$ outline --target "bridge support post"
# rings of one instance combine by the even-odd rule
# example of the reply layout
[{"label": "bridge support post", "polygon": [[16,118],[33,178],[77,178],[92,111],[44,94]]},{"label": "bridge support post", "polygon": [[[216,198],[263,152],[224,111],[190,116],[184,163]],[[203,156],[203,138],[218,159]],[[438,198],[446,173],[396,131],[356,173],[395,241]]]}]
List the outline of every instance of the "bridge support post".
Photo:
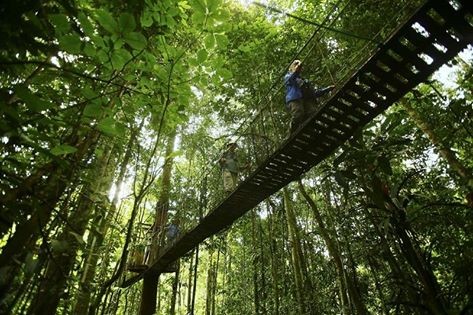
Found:
[{"label": "bridge support post", "polygon": [[157,291],[159,276],[160,274],[156,272],[148,272],[144,277],[143,281],[143,285],[141,299],[140,309],[139,314],[142,315],[151,315],[155,314],[156,310],[157,295]]}]

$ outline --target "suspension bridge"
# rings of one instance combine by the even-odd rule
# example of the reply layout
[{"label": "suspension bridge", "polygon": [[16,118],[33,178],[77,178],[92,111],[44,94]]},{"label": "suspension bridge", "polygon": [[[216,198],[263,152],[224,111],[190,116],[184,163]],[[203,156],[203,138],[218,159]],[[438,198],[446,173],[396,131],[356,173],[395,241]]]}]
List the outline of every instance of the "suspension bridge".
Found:
[{"label": "suspension bridge", "polygon": [[398,100],[454,57],[469,44],[473,43],[473,0],[430,0],[420,7],[393,32],[354,72],[343,81],[301,127],[263,160],[258,166],[232,193],[215,205],[211,211],[194,227],[182,235],[171,245],[160,250],[157,259],[149,265],[147,269],[132,277],[123,281],[121,287],[128,287],[143,278],[148,273],[162,273],[167,270],[167,266],[184,255],[206,239],[228,227],[247,212],[274,193],[298,178],[331,154],[356,132]]}]

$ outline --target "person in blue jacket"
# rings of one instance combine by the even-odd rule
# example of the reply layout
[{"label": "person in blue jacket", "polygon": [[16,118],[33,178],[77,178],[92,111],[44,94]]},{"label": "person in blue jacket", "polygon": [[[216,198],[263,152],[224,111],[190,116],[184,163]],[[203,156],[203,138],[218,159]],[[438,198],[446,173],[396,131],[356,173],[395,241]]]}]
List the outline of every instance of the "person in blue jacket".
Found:
[{"label": "person in blue jacket", "polygon": [[302,64],[300,60],[294,60],[290,66],[287,73],[284,77],[284,81],[286,89],[286,94],[285,98],[286,108],[291,112],[290,134],[294,133],[298,128],[308,117],[312,112],[313,103],[315,102],[316,98],[320,97],[331,91],[334,87],[333,85],[319,89],[315,89],[308,80],[304,80],[301,76],[302,68]]}]

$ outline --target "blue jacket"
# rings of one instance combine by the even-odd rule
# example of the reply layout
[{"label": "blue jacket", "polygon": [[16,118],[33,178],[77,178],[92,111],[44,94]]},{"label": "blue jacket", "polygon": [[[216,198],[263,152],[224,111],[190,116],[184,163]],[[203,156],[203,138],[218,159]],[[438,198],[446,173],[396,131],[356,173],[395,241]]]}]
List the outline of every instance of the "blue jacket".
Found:
[{"label": "blue jacket", "polygon": [[286,96],[285,98],[286,104],[292,101],[302,99],[303,97],[302,90],[301,88],[303,84],[303,81],[298,72],[288,72],[284,77],[284,81],[286,89]]},{"label": "blue jacket", "polygon": [[[285,99],[286,103],[286,107],[289,102],[302,99],[304,98],[312,101],[321,96],[325,95],[333,89],[333,86],[317,89],[314,88],[310,82],[301,78],[298,72],[288,72],[284,77],[284,81],[286,88],[286,95]],[[305,84],[305,89],[303,93],[303,87]]]}]

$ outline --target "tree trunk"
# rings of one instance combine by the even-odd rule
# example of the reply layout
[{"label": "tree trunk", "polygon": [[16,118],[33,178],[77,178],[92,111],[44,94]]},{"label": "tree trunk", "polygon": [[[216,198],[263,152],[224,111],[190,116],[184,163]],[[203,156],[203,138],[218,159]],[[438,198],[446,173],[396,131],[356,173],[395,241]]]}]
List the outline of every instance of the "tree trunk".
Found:
[{"label": "tree trunk", "polygon": [[425,260],[424,260],[416,243],[409,235],[413,235],[408,226],[407,227],[407,222],[396,222],[394,226],[396,233],[399,238],[399,244],[406,259],[417,274],[419,279],[423,286],[427,306],[428,304],[430,310],[433,315],[447,315],[447,313],[444,300],[441,294],[437,280],[433,272]]},{"label": "tree trunk", "polygon": [[[166,220],[169,207],[169,197],[171,185],[171,178],[173,163],[172,153],[173,153],[176,134],[175,129],[169,136],[167,142],[165,154],[165,161],[162,174],[160,195],[157,203],[154,227],[154,235],[159,235],[158,231],[164,231],[165,222]],[[159,275],[153,275],[150,275],[150,279],[146,280],[147,274],[144,278],[141,302],[140,313],[142,315],[150,315],[155,312],[156,304],[157,280]],[[150,262],[153,263],[153,258],[158,257],[159,245],[159,240],[154,240],[151,247],[151,251]],[[164,233],[160,234],[164,237]]]},{"label": "tree trunk", "polygon": [[187,297],[186,314],[190,314],[191,313],[192,293],[193,284],[192,280],[193,278],[193,268],[194,262],[195,250],[194,253],[191,257],[191,259],[189,265],[188,273],[187,290]]},{"label": "tree trunk", "polygon": [[134,129],[129,139],[124,157],[120,167],[119,175],[115,182],[116,184],[116,189],[108,212],[99,222],[98,233],[93,238],[89,251],[88,256],[84,264],[77,294],[75,305],[73,309],[73,314],[78,315],[86,314],[91,301],[91,295],[93,291],[92,284],[95,277],[98,260],[100,256],[99,252],[103,244],[104,239],[107,234],[108,228],[114,216],[115,216],[122,184],[125,178],[127,169],[132,153],[137,134],[143,127],[144,120],[143,119],[138,129]]},{"label": "tree trunk", "polygon": [[293,208],[293,204],[287,186],[283,190],[285,210],[286,219],[292,248],[291,248],[293,268],[295,280],[296,290],[296,294],[301,314],[305,314],[309,313],[308,308],[306,302],[306,293],[304,290],[304,273],[302,265],[302,260],[304,259],[301,247],[301,243],[300,239],[299,230]]},{"label": "tree trunk", "polygon": [[[116,266],[116,270],[115,270],[113,275],[106,281],[102,285],[94,300],[91,304],[88,311],[89,315],[94,315],[102,301],[103,297],[109,289],[114,282],[119,279],[125,268],[127,260],[128,254],[128,249],[131,242],[134,223],[138,212],[139,206],[141,202],[143,190],[142,190],[135,199],[129,220],[128,220],[125,238],[125,244],[124,242],[122,253],[119,262]],[[146,175],[142,182],[145,183],[146,181]],[[107,261],[104,265],[108,265]]]},{"label": "tree trunk", "polygon": [[195,252],[195,260],[193,277],[193,281],[192,296],[190,308],[189,315],[194,315],[195,304],[195,300],[197,288],[198,267],[199,261],[199,245],[198,245]]},{"label": "tree trunk", "polygon": [[[432,270],[421,254],[421,251],[414,237],[414,234],[410,227],[405,210],[398,205],[400,203],[394,201],[388,194],[384,194],[384,201],[385,211],[390,214],[390,223],[398,245],[403,255],[407,262],[413,269],[416,273],[418,279],[422,285],[425,301],[431,313],[435,315],[446,315],[447,313],[444,300],[441,293],[437,280]],[[378,178],[374,176],[374,180],[370,181],[371,185],[369,189],[372,194],[382,195],[381,187],[389,187]]]},{"label": "tree trunk", "polygon": [[[42,242],[38,249],[36,238],[32,238],[21,255],[15,257],[15,263],[10,265],[1,271],[5,276],[0,278],[0,314],[3,310],[3,306],[7,306],[10,302],[9,300],[12,294],[17,294],[18,286],[17,282],[20,281],[24,284],[31,280],[31,275],[20,276],[23,274],[22,270],[27,262],[27,257],[33,258],[34,253],[38,253],[36,273],[41,273],[42,267],[45,263],[48,255],[49,244],[46,242]],[[49,224],[46,231],[42,231],[44,236],[51,235],[57,228],[59,219],[66,216],[71,206],[70,201],[72,199],[72,195],[78,193],[72,189],[67,192],[67,195],[61,203],[60,210],[58,211],[60,214],[57,219]],[[31,287],[36,288],[36,283]],[[9,307],[15,307],[12,303]],[[39,265],[41,268],[37,269]]]},{"label": "tree trunk", "polygon": [[206,302],[205,315],[213,315],[212,308],[212,306],[214,302],[214,290],[213,290],[215,274],[215,270],[213,254],[213,250],[212,248],[209,254],[210,258],[209,259],[209,266],[207,272],[207,283],[206,298]]},{"label": "tree trunk", "polygon": [[[313,199],[309,195],[306,191],[304,186],[300,180],[298,182],[299,186],[299,190],[302,195],[305,199],[309,205],[311,209],[318,226],[320,234],[324,241],[328,251],[329,255],[333,260],[337,271],[339,288],[341,305],[342,305],[342,313],[348,315],[350,312],[350,310],[348,302],[348,298],[346,294],[346,281],[345,269],[343,266],[342,257],[338,247],[332,239],[330,235],[330,231],[326,227],[319,210]],[[355,305],[358,304],[362,304],[356,309],[365,310],[359,314],[365,314],[367,313],[363,303],[357,300],[353,301]]]},{"label": "tree trunk", "polygon": [[159,274],[154,272],[149,274],[143,278],[143,288],[141,297],[140,312],[141,315],[147,314],[151,315],[156,313],[156,306],[157,286],[159,278]]},{"label": "tree trunk", "polygon": [[[35,188],[39,193],[31,198],[38,200],[34,204],[33,210],[30,219],[18,225],[14,234],[3,248],[0,258],[0,268],[7,266],[14,260],[16,255],[20,255],[22,251],[20,249],[25,248],[27,243],[35,240],[41,235],[41,231],[50,219],[52,211],[67,187],[66,183],[75,176],[75,168],[62,165],[53,167],[45,184]],[[98,133],[92,135],[79,145],[79,148],[74,157],[69,160],[69,165],[78,165],[84,157],[98,137]]]},{"label": "tree trunk", "polygon": [[170,315],[174,315],[176,314],[175,310],[178,291],[178,287],[180,275],[179,269],[181,269],[178,266],[176,273],[175,271],[175,275],[172,286],[172,292],[170,310]]},{"label": "tree trunk", "polygon": [[[254,299],[255,313],[256,315],[260,314],[260,303],[259,292],[260,290],[258,286],[259,282],[258,277],[258,272],[257,274],[258,269],[257,267],[258,263],[262,263],[261,261],[261,257],[256,253],[254,253],[253,262],[253,283],[254,293],[253,291]],[[251,212],[252,224],[252,241],[253,249],[257,249],[258,248],[258,244],[256,238],[256,211],[254,208]]]},{"label": "tree trunk", "polygon": [[427,121],[422,116],[409,102],[409,101],[404,98],[401,103],[411,118],[416,124],[420,130],[422,130],[431,142],[437,149],[440,155],[446,160],[452,171],[456,173],[462,180],[464,184],[469,190],[466,197],[469,206],[473,208],[473,173],[459,161],[455,153],[439,138],[435,132],[435,128]]},{"label": "tree trunk", "polygon": [[[270,251],[271,273],[272,286],[273,298],[273,302],[274,300],[272,311],[271,313],[275,315],[279,315],[280,301],[280,297],[279,282],[280,282],[278,269],[278,265],[280,264],[278,252],[277,236],[274,231],[274,224],[273,222],[276,210],[269,216],[269,233]],[[275,205],[271,204],[270,200],[267,198],[267,209],[275,208]]]},{"label": "tree trunk", "polygon": [[94,201],[100,200],[100,196],[108,191],[112,178],[105,174],[113,174],[113,170],[107,168],[112,148],[108,147],[103,155],[97,162],[95,169],[89,177],[91,181],[95,178],[95,182],[84,188],[78,203],[77,209],[72,213],[68,220],[69,224],[65,226],[63,231],[56,241],[59,245],[55,248],[52,248],[52,256],[47,266],[45,275],[38,289],[37,295],[31,305],[29,312],[31,314],[56,314],[56,309],[66,290],[68,278],[73,268],[78,251],[89,220],[95,206]]}]

